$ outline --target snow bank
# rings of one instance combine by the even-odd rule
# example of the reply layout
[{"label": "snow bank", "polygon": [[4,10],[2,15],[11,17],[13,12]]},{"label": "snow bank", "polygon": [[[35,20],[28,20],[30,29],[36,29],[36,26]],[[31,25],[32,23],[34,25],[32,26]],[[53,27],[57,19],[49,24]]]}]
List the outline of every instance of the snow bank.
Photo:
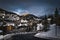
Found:
[{"label": "snow bank", "polygon": [[56,34],[56,30],[55,32],[56,28],[55,30],[56,24],[52,24],[54,25],[50,25],[50,30],[46,32],[41,32],[34,35],[35,37],[42,38],[58,38],[58,35],[60,38],[60,30],[59,32],[60,29],[57,29],[57,37]]}]

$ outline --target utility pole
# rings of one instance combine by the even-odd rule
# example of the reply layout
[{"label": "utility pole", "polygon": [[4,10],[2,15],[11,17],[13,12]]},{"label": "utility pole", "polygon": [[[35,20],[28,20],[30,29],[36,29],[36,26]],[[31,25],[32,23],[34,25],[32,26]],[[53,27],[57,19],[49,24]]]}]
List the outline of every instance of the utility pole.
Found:
[{"label": "utility pole", "polygon": [[54,18],[56,26],[55,27],[55,36],[57,36],[57,31],[58,21],[57,23],[58,19],[58,14],[59,16],[58,12],[59,14],[57,7],[55,10]]}]

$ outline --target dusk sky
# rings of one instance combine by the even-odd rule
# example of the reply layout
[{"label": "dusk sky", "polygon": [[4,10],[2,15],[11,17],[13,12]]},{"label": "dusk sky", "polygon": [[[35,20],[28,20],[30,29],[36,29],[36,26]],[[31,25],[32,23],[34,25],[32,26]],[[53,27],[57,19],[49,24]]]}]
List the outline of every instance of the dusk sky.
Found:
[{"label": "dusk sky", "polygon": [[46,14],[44,13],[49,14],[55,13],[54,12],[55,8],[60,8],[60,0],[24,0],[26,1],[22,0],[23,1],[19,0],[0,0],[0,8],[6,9],[6,10],[14,12],[18,14],[22,14],[27,13],[33,14],[37,16],[41,16]]}]

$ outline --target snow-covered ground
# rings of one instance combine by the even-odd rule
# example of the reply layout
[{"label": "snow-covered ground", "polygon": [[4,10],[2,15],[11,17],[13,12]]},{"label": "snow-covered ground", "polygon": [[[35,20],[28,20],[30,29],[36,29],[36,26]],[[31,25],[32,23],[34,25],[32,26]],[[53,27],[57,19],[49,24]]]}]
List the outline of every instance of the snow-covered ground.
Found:
[{"label": "snow-covered ground", "polygon": [[[56,28],[56,24],[52,24],[51,26],[50,24],[50,30],[46,32],[40,32],[33,36],[40,38],[49,38],[47,39],[51,38],[49,39],[54,38],[60,38],[60,27],[58,26],[57,25],[57,30],[56,32],[55,26]],[[56,34],[57,33],[57,36]]]},{"label": "snow-covered ground", "polygon": [[0,35],[0,40],[5,39],[7,39],[14,35],[15,34],[8,34],[6,35]]},{"label": "snow-covered ground", "polygon": [[3,39],[3,35],[0,35],[0,40]]}]

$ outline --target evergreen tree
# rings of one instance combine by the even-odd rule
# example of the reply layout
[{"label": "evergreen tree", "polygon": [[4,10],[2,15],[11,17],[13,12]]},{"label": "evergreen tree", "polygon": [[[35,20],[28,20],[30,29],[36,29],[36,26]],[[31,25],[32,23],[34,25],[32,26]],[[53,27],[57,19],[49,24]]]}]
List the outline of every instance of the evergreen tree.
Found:
[{"label": "evergreen tree", "polygon": [[57,26],[59,22],[59,13],[57,7],[55,10],[54,19]]},{"label": "evergreen tree", "polygon": [[46,31],[47,31],[48,25],[47,16],[45,14],[44,22],[43,23],[44,27],[43,30]]},{"label": "evergreen tree", "polygon": [[55,10],[55,15],[54,13],[55,17],[58,17],[59,13],[57,7]]}]

